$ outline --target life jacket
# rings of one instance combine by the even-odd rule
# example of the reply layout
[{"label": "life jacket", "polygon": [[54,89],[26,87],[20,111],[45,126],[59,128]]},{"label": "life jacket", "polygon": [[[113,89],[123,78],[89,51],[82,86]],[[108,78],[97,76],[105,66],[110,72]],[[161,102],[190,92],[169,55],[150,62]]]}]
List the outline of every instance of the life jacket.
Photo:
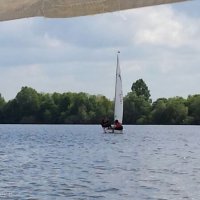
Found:
[{"label": "life jacket", "polygon": [[121,123],[119,122],[118,121],[115,125],[116,129],[117,128],[121,127]]},{"label": "life jacket", "polygon": [[123,128],[122,124],[120,122],[116,122],[118,123],[115,123],[115,129],[118,130],[122,130]]}]

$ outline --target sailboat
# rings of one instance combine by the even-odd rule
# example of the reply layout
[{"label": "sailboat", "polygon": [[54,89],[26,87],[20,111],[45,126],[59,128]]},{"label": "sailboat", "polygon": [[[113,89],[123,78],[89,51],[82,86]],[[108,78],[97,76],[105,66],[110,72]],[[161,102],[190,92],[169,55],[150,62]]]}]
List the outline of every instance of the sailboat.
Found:
[{"label": "sailboat", "polygon": [[[118,52],[117,55],[117,61],[116,74],[115,87],[115,91],[114,108],[114,122],[118,122],[122,125],[123,121],[123,97],[122,82],[120,66],[119,59],[119,53],[121,52]],[[117,130],[113,127],[114,128],[107,127],[109,128],[104,128],[104,132],[107,133],[123,133],[123,125],[122,127],[121,125],[122,129],[121,130]]]}]

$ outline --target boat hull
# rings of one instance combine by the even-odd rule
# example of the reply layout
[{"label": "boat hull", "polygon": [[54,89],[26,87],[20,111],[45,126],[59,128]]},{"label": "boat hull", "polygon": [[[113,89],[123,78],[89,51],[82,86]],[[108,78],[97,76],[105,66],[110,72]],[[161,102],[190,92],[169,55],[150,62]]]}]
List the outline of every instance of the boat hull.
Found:
[{"label": "boat hull", "polygon": [[103,130],[105,134],[123,134],[123,130],[115,130],[106,128]]}]

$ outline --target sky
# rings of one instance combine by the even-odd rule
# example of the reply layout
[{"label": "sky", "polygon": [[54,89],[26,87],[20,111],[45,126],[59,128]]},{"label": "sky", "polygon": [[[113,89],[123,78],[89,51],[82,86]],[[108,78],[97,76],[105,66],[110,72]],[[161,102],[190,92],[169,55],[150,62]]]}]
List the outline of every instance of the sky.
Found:
[{"label": "sky", "polygon": [[84,92],[96,95],[103,95],[112,100],[114,96],[116,61],[116,55],[118,50],[120,50],[120,62],[123,84],[124,97],[131,89],[132,83],[141,78],[145,81],[150,91],[153,101],[159,98],[164,97],[168,98],[177,96],[181,96],[185,98],[189,95],[200,94],[200,0],[193,0],[193,1],[135,9],[111,13],[89,16],[63,19],[31,18],[0,22],[0,93],[7,100],[13,99],[23,86],[28,86],[34,88],[39,92],[50,93],[57,92],[61,93],[66,92]]}]

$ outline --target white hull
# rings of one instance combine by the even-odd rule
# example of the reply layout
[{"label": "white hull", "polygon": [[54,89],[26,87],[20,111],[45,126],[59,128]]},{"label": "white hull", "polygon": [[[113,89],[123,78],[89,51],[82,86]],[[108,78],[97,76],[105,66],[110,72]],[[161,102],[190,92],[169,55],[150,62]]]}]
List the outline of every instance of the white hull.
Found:
[{"label": "white hull", "polygon": [[103,133],[110,134],[123,134],[123,130],[115,130],[106,128],[102,130],[105,132]]}]

